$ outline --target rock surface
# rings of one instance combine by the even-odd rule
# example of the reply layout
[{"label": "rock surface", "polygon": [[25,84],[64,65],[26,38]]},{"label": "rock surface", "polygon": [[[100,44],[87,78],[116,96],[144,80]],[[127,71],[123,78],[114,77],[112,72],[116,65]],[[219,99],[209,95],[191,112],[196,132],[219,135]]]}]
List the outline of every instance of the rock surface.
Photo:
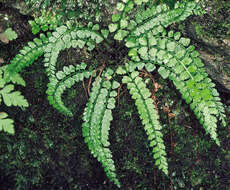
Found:
[{"label": "rock surface", "polygon": [[230,94],[230,3],[226,2],[226,6],[224,1],[220,1],[221,4],[211,2],[207,2],[206,6],[207,12],[205,15],[198,17],[194,17],[187,20],[185,26],[185,32],[187,36],[191,39],[197,48],[205,65],[207,72],[210,76],[218,85],[218,90]]}]

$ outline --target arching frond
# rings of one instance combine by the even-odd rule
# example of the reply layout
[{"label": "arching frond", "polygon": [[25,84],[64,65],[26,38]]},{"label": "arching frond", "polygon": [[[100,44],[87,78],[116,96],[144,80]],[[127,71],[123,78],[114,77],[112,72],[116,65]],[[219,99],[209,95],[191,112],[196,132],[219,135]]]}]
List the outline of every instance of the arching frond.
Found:
[{"label": "arching frond", "polygon": [[51,78],[49,84],[48,83],[48,88],[46,92],[48,95],[48,99],[50,104],[54,106],[57,110],[64,114],[69,115],[67,116],[72,116],[72,113],[64,104],[61,97],[64,92],[67,88],[71,88],[75,83],[81,81],[85,78],[89,78],[89,77],[92,73],[93,72],[85,71],[86,65],[87,64],[83,63],[74,67],[73,65],[67,66],[69,67],[64,66],[63,71],[58,71],[55,78]]},{"label": "arching frond", "polygon": [[102,73],[102,76],[97,77],[94,83],[93,82],[93,87],[91,92],[89,101],[84,112],[84,116],[83,118],[84,122],[82,126],[82,130],[85,141],[88,145],[91,152],[97,159],[102,165],[109,179],[115,183],[120,188],[120,184],[116,176],[115,169],[114,161],[112,159],[112,154],[109,148],[108,148],[110,144],[108,140],[109,131],[110,127],[110,123],[113,119],[111,110],[115,108],[115,101],[116,91],[114,91],[119,85],[119,83],[114,81],[112,84],[109,80],[109,77],[113,74],[112,70],[108,70]]},{"label": "arching frond", "polygon": [[167,175],[168,175],[168,165],[166,156],[165,147],[163,141],[163,136],[161,132],[159,131],[163,128],[162,127],[159,121],[159,116],[151,98],[151,94],[150,92],[143,81],[139,76],[138,77],[139,73],[138,71],[134,71],[130,72],[126,67],[125,72],[119,72],[122,74],[126,73],[123,77],[122,82],[123,83],[127,84],[127,86],[132,97],[135,101],[138,111],[139,114],[147,134],[150,141],[150,146],[153,147],[153,151],[154,159],[156,160],[155,163],[158,167],[160,169]]},{"label": "arching frond", "polygon": [[131,48],[129,54],[136,64],[142,62],[156,64],[160,66],[158,71],[164,79],[168,78],[173,81],[176,87],[182,95],[182,97],[190,106],[203,126],[206,132],[210,134],[211,138],[219,145],[219,140],[216,133],[218,118],[221,119],[223,124],[225,125],[224,116],[224,109],[219,97],[219,94],[215,88],[215,84],[211,82],[204,68],[204,65],[199,57],[199,53],[194,50],[194,46],[189,46],[190,40],[181,36],[179,32],[174,33],[172,30],[166,36],[166,32],[163,27],[159,26],[159,27],[139,37],[132,39],[132,44],[128,39],[125,45]]}]

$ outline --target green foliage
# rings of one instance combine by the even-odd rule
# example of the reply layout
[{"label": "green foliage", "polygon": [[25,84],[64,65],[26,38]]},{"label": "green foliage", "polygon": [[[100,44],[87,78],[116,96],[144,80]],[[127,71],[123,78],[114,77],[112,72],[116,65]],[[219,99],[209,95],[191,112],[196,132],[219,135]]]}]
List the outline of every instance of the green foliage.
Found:
[{"label": "green foliage", "polygon": [[[23,106],[27,107],[28,105],[27,101],[24,98],[20,93],[19,91],[12,92],[13,89],[14,91],[14,86],[12,84],[8,84],[10,85],[6,85],[1,91],[0,89],[0,93],[4,102],[7,106]],[[2,101],[1,99],[0,102]]]},{"label": "green foliage", "polygon": [[159,131],[163,128],[159,122],[159,116],[155,107],[153,101],[150,97],[151,97],[151,93],[150,92],[143,81],[141,77],[137,76],[140,74],[139,73],[138,71],[134,71],[130,73],[126,70],[128,75],[125,75],[122,80],[122,84],[123,83],[127,84],[127,88],[128,88],[132,97],[135,101],[138,111],[139,114],[147,134],[150,141],[150,147],[153,147],[153,152],[154,158],[156,161],[155,163],[158,167],[160,169],[167,175],[168,175],[168,165],[166,160],[166,156],[165,147],[163,143],[163,136],[161,132]]},{"label": "green foliage", "polygon": [[[26,46],[21,50],[20,49],[20,53],[15,56],[10,62],[11,64],[7,66],[4,79],[5,78],[8,81],[10,77],[19,72],[24,68],[30,65],[31,64],[41,56],[44,52],[44,47],[45,49],[47,42],[48,44],[48,39],[44,34],[40,34],[40,39],[36,38],[32,41],[34,42],[28,42],[28,45]],[[49,36],[50,34],[51,33],[46,34]]]},{"label": "green foliage", "polygon": [[132,44],[132,39],[145,34],[151,30],[158,27],[158,30],[155,30],[155,32],[161,32],[165,26],[166,27],[175,22],[179,22],[185,20],[189,16],[193,14],[199,14],[202,12],[199,7],[197,3],[193,2],[176,3],[174,9],[170,10],[168,6],[164,4],[163,5],[153,6],[146,8],[146,10],[139,12],[134,16],[128,13],[133,9],[135,4],[139,5],[147,1],[138,1],[125,1],[122,7],[124,8],[117,7],[117,11],[120,12],[113,15],[114,19],[112,19],[113,23],[109,26],[113,26],[111,32],[116,32],[113,39],[121,41],[127,36],[126,41],[130,41]]},{"label": "green foliage", "polygon": [[[181,94],[183,99],[188,103],[205,130],[218,145],[220,145],[216,130],[219,118],[225,126],[225,118],[224,109],[215,86],[208,77],[198,53],[194,50],[194,46],[190,46],[190,40],[181,36],[180,32],[166,31],[166,28],[173,23],[183,21],[189,16],[195,14],[200,14],[203,12],[197,3],[193,2],[183,2],[175,4],[175,8],[170,10],[166,4],[154,6],[147,0],[124,0],[117,2],[116,12],[112,17],[112,23],[108,24],[108,29],[101,29],[99,25],[89,22],[87,26],[83,24],[69,22],[58,27],[49,28],[48,20],[31,22],[34,27],[33,33],[37,33],[40,25],[43,31],[49,30],[53,30],[53,33],[47,32],[47,35],[41,34],[39,39],[36,38],[21,50],[6,68],[6,73],[4,77],[4,81],[8,82],[14,78],[22,69],[31,64],[40,56],[44,55],[44,64],[48,78],[49,79],[47,93],[49,102],[52,106],[62,113],[69,116],[74,115],[64,104],[61,97],[65,90],[72,87],[75,83],[91,76],[97,72],[87,68],[86,63],[66,66],[61,70],[57,67],[57,60],[61,51],[71,48],[77,48],[83,51],[91,51],[103,44],[109,47],[110,39],[124,42],[129,51],[124,63],[117,68],[113,67],[104,69],[106,65],[101,68],[99,74],[94,81],[92,87],[89,100],[84,111],[82,130],[83,136],[91,152],[102,165],[108,178],[120,187],[119,181],[115,171],[115,166],[109,146],[109,137],[110,123],[113,119],[112,115],[112,111],[115,107],[117,93],[116,89],[120,86],[119,77],[123,75],[121,83],[126,84],[129,91],[135,103],[149,140],[156,166],[168,176],[168,166],[165,148],[163,141],[162,126],[159,121],[159,115],[151,96],[152,95],[142,79],[139,75],[139,71],[143,69],[151,72],[158,68],[158,73],[165,79],[169,78],[174,84]],[[7,105],[26,105],[26,103],[18,93],[13,93],[9,95],[13,89],[12,85],[7,85],[4,93],[8,95]],[[50,1],[39,1],[38,5],[50,6]],[[11,96],[15,98],[17,97],[16,102],[12,100]],[[146,6],[143,11],[143,4]]]},{"label": "green foliage", "polygon": [[[12,91],[14,90],[14,86],[15,85],[7,83],[3,77],[3,74],[5,70],[5,67],[1,67],[0,70],[0,104],[4,103],[7,107],[13,106],[28,107],[29,105],[26,99],[24,99],[24,98],[19,91]],[[4,131],[9,133],[10,134],[14,134],[14,127],[13,123],[14,121],[12,119],[8,118],[8,114],[4,112],[1,112],[0,115],[0,131]],[[10,78],[10,80],[11,82],[19,84],[25,86],[25,83],[23,79],[17,74]]]},{"label": "green foliage", "polygon": [[84,27],[75,27],[69,28],[63,25],[63,26],[58,27],[55,32],[53,32],[48,41],[49,41],[47,45],[44,49],[45,50],[44,55],[45,59],[44,60],[44,66],[46,67],[46,71],[49,77],[55,77],[56,65],[56,60],[57,62],[58,55],[61,51],[71,47],[75,48],[78,47],[81,49],[85,47],[86,46],[90,52],[91,51],[95,48],[95,45],[102,42],[103,41],[103,37],[96,31],[92,30],[94,26],[86,28]]},{"label": "green foliage", "polygon": [[158,4],[163,3],[167,4],[170,8],[174,8],[175,3],[179,0],[157,0],[153,3]]},{"label": "green foliage", "polygon": [[114,161],[112,159],[112,154],[108,147],[110,144],[108,140],[110,125],[110,123],[113,119],[111,110],[115,108],[115,98],[114,98],[117,94],[114,89],[119,88],[119,83],[114,80],[112,84],[108,79],[113,73],[113,71],[108,69],[107,71],[102,73],[102,76],[97,78],[93,84],[92,91],[90,94],[90,98],[86,108],[84,112],[84,116],[83,118],[84,122],[82,126],[82,132],[86,142],[91,152],[98,160],[102,165],[109,179],[115,183],[120,188],[120,184],[116,176],[115,169]]},{"label": "green foliage", "polygon": [[7,118],[8,116],[8,114],[4,112],[1,112],[0,115],[0,131],[2,131],[6,132],[10,134],[14,134],[15,133],[14,128],[13,122],[15,122],[11,119]]},{"label": "green foliage", "polygon": [[[179,32],[174,33],[173,31],[167,32],[160,26],[145,34],[141,37],[137,38],[132,38],[132,47],[129,53],[132,60],[137,63],[143,61],[152,63],[160,66],[158,70],[159,74],[165,79],[169,77],[182,95],[182,98],[189,104],[207,133],[214,139],[219,146],[220,144],[216,134],[217,124],[217,118],[219,117],[222,121],[223,125],[226,125],[224,119],[224,109],[219,97],[219,93],[213,88],[216,84],[212,83],[204,69],[204,65],[201,60],[198,52],[194,50],[194,46],[189,46],[190,40],[181,36]],[[126,46],[130,47],[130,41],[127,41]]]},{"label": "green foliage", "polygon": [[50,83],[48,84],[48,88],[46,92],[48,96],[49,103],[55,107],[56,109],[64,114],[71,116],[72,116],[72,112],[65,106],[61,98],[62,95],[66,88],[70,88],[77,82],[81,81],[85,78],[88,78],[92,73],[88,71],[84,71],[86,67],[86,64],[83,63],[74,67],[73,65],[68,66],[64,66],[63,71],[59,71],[56,73],[56,77],[54,77],[50,79]]},{"label": "green foliage", "polygon": [[81,22],[83,20],[91,21],[95,21],[99,22],[105,14],[103,13],[105,9],[110,7],[109,0],[93,0],[89,1],[81,0],[51,0],[53,1],[47,0],[24,0],[27,6],[30,11],[34,12],[35,15],[40,15],[41,12],[47,12],[51,11],[54,15],[58,15],[61,19],[66,21],[69,20],[77,20]]},{"label": "green foliage", "polygon": [[18,35],[17,34],[14,30],[11,29],[13,28],[7,28],[5,32],[4,33],[8,40],[11,40],[9,41],[17,39]]},{"label": "green foliage", "polygon": [[[66,1],[54,0],[56,1],[51,0],[53,1],[47,0],[25,0],[26,4],[32,9],[36,9],[34,10],[41,9],[48,9],[49,7],[56,6],[59,4],[61,4],[61,6],[65,6]],[[71,3],[73,7],[74,1],[71,0],[67,2],[71,2]]]},{"label": "green foliage", "polygon": [[44,11],[42,11],[42,15],[40,17],[36,17],[34,20],[30,20],[29,23],[31,25],[32,31],[33,34],[37,34],[41,31],[45,32],[49,30],[50,31],[54,30],[55,29],[62,24],[61,19],[61,15],[52,15],[52,13],[48,13],[48,14]]}]

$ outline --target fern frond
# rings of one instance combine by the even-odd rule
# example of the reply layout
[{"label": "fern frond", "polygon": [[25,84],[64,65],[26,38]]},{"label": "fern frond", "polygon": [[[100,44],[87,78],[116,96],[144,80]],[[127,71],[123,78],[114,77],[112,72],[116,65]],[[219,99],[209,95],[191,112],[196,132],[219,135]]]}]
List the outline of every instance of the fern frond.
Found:
[{"label": "fern frond", "polygon": [[150,93],[142,79],[138,76],[140,72],[136,71],[132,71],[130,74],[126,67],[125,73],[124,71],[123,74],[126,73],[121,82],[127,84],[127,88],[128,88],[130,93],[135,101],[138,111],[139,114],[147,134],[150,141],[150,147],[153,147],[153,150],[152,150],[155,161],[156,166],[161,170],[167,175],[168,175],[168,165],[166,157],[165,146],[163,142],[163,134],[159,131],[163,128],[162,127],[159,121],[159,116],[157,112],[152,99],[151,98],[151,93]]},{"label": "fern frond", "polygon": [[132,44],[127,39],[126,45],[133,48],[129,52],[129,56],[136,62],[143,62],[161,65],[158,71],[164,79],[168,78],[172,80],[177,88],[181,93],[183,98],[190,106],[203,126],[205,130],[216,142],[219,146],[219,142],[216,131],[217,125],[217,117],[221,119],[223,124],[225,124],[224,119],[224,109],[219,97],[219,93],[216,91],[215,86],[208,77],[203,64],[200,58],[198,58],[199,55],[194,46],[189,46],[190,40],[181,36],[179,32],[170,31],[166,37],[166,32],[163,27],[159,26],[159,27],[138,38],[132,38]]},{"label": "fern frond", "polygon": [[15,132],[14,127],[14,123],[13,125],[14,121],[12,119],[8,118],[8,114],[4,112],[0,112],[0,131],[2,131],[6,132],[10,134],[14,134]]},{"label": "fern frond", "polygon": [[[23,98],[25,97],[21,95],[21,92],[17,91],[12,92],[14,89],[14,85],[10,84],[9,84],[5,86],[4,87],[4,88],[0,90],[0,95],[2,96],[4,103],[8,106],[19,106],[28,107],[29,104],[28,103],[26,99]],[[1,100],[0,98],[0,102],[1,104]]]},{"label": "fern frond", "polygon": [[[25,87],[26,84],[24,80],[20,75],[19,73],[15,73],[12,75],[13,74],[6,76],[5,72],[6,74],[6,70],[8,65],[6,65],[1,67],[0,68],[0,88],[1,88],[8,82],[13,82],[11,83],[21,85]],[[4,78],[7,77],[8,77],[8,79]]]},{"label": "fern frond", "polygon": [[72,112],[65,106],[61,98],[62,95],[67,88],[71,88],[75,83],[81,81],[85,78],[88,78],[92,73],[93,72],[85,71],[86,65],[87,64],[83,63],[74,67],[73,65],[63,67],[63,71],[58,71],[55,78],[51,78],[49,83],[48,84],[48,88],[46,92],[48,96],[48,100],[50,104],[60,112],[69,116],[72,116]]},{"label": "fern frond", "polygon": [[54,77],[54,76],[56,72],[56,62],[60,51],[67,49],[71,47],[75,48],[78,47],[81,49],[86,45],[88,46],[88,50],[90,51],[94,49],[96,44],[101,43],[104,39],[102,35],[96,32],[96,30],[92,30],[95,28],[77,28],[67,29],[69,28],[63,25],[64,26],[57,27],[55,32],[53,32],[49,39],[49,42],[46,48],[45,47],[45,52],[44,57],[45,55],[44,64],[47,69],[46,70],[46,71],[49,77]]},{"label": "fern frond", "polygon": [[97,159],[102,165],[108,178],[112,181],[120,188],[120,184],[116,176],[115,169],[114,161],[112,159],[112,154],[109,148],[108,148],[110,144],[108,140],[110,125],[111,120],[113,119],[111,110],[115,107],[115,98],[114,98],[117,94],[115,90],[119,85],[119,83],[114,81],[111,85],[109,79],[113,73],[113,71],[108,69],[107,71],[102,73],[102,76],[97,78],[93,84],[92,90],[90,94],[90,98],[85,109],[83,118],[84,122],[82,126],[82,130],[85,141],[88,145],[91,152]]},{"label": "fern frond", "polygon": [[32,33],[35,34],[39,33],[41,31],[45,32],[49,30],[50,31],[55,30],[58,26],[62,25],[61,18],[63,17],[59,14],[55,14],[54,12],[48,12],[43,10],[41,11],[42,15],[38,17],[37,17],[33,20],[29,20],[29,23],[32,29]]},{"label": "fern frond", "polygon": [[115,32],[114,39],[121,41],[126,37],[130,38],[140,36],[145,33],[159,26],[166,27],[173,23],[185,20],[189,16],[193,14],[200,14],[200,9],[199,5],[195,2],[179,2],[175,4],[175,8],[171,10],[169,8],[166,4],[161,4],[156,7],[155,6],[149,7],[145,10],[137,13],[135,18],[130,18],[132,17],[127,14],[134,8],[134,4],[140,5],[144,2],[148,2],[148,0],[144,1],[136,1],[128,0],[130,1],[117,2],[117,9],[120,13],[112,15],[112,20],[114,22],[109,25],[109,29],[111,33]]},{"label": "fern frond", "polygon": [[[34,42],[28,42],[28,46],[26,46],[21,50],[19,52],[10,62],[11,64],[8,65],[6,69],[5,76],[6,80],[9,80],[9,76],[18,73],[23,69],[31,64],[41,56],[43,55],[45,47],[46,47],[48,40],[48,39],[44,34],[40,34],[40,39],[36,38],[32,41]],[[50,34],[48,32],[47,34],[48,38]]]},{"label": "fern frond", "polygon": [[214,89],[215,85],[215,84],[210,81],[212,80],[208,80],[209,78],[201,74],[201,72],[199,76],[203,77],[201,81],[195,81],[198,79],[196,75],[194,80],[190,79],[186,81],[182,81],[181,79],[181,75],[176,75],[172,72],[169,77],[173,82],[176,87],[180,92],[182,94],[182,98],[187,102],[185,103],[190,103],[190,107],[194,112],[196,116],[205,129],[206,133],[209,133],[212,139],[215,140],[217,145],[220,145],[219,138],[218,140],[217,133],[217,122],[218,122],[217,118],[220,118],[222,120],[222,124],[226,126],[225,121],[224,109],[223,105],[220,101],[219,97],[219,93]]},{"label": "fern frond", "polygon": [[[17,106],[28,107],[29,104],[28,104],[27,100],[23,97],[19,91],[13,91],[14,89],[14,85],[10,84],[7,84],[6,80],[3,77],[6,67],[4,66],[0,68],[0,105],[2,104],[2,100],[6,105],[7,106]],[[14,126],[14,120],[8,118],[8,114],[4,112],[0,112],[0,131],[2,131],[6,132],[10,134],[14,134],[15,133]],[[19,74],[15,74],[14,76],[11,76],[10,81],[11,81],[17,84],[25,85],[25,81],[21,78]]]}]

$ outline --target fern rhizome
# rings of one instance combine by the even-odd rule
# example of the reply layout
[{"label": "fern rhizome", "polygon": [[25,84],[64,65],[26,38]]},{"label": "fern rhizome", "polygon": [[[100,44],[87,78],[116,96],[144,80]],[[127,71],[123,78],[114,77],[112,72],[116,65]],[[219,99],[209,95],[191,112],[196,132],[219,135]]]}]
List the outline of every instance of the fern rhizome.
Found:
[{"label": "fern rhizome", "polygon": [[[196,2],[176,3],[174,9],[170,9],[167,5],[152,6],[147,0],[122,0],[116,4],[116,14],[112,15],[112,22],[108,25],[108,29],[100,29],[99,25],[90,23],[86,26],[70,24],[59,26],[52,33],[40,34],[40,38],[36,38],[21,50],[19,52],[6,68],[4,75],[5,81],[9,82],[12,77],[31,64],[42,55],[44,56],[44,64],[49,80],[47,94],[49,103],[60,112],[68,116],[73,116],[72,112],[65,106],[61,98],[64,91],[85,78],[89,78],[95,77],[90,94],[90,97],[83,114],[83,119],[82,130],[83,136],[92,154],[101,163],[108,178],[120,188],[120,184],[116,173],[115,166],[109,146],[109,135],[110,123],[113,119],[112,112],[116,105],[117,89],[122,84],[126,85],[132,98],[135,102],[139,115],[149,140],[156,166],[166,175],[168,175],[168,166],[166,153],[158,114],[150,92],[143,80],[139,75],[139,71],[144,69],[150,72],[157,68],[159,73],[164,79],[169,78],[181,94],[186,103],[190,105],[200,123],[204,129],[219,146],[220,144],[217,134],[218,119],[225,125],[225,121],[224,108],[221,102],[214,83],[208,77],[198,53],[190,43],[189,39],[182,37],[180,33],[166,30],[168,26],[173,23],[183,21],[189,16],[194,14],[198,15],[203,12]],[[129,60],[125,59],[124,63],[116,68],[108,67],[99,70],[99,75],[98,72],[87,69],[87,64],[83,63],[74,65],[64,66],[62,70],[57,70],[56,63],[60,52],[71,47],[80,49],[87,48],[89,52],[106,41],[109,37],[124,43],[129,50],[128,53]],[[145,2],[145,8],[133,15],[133,9],[137,10]]]}]

